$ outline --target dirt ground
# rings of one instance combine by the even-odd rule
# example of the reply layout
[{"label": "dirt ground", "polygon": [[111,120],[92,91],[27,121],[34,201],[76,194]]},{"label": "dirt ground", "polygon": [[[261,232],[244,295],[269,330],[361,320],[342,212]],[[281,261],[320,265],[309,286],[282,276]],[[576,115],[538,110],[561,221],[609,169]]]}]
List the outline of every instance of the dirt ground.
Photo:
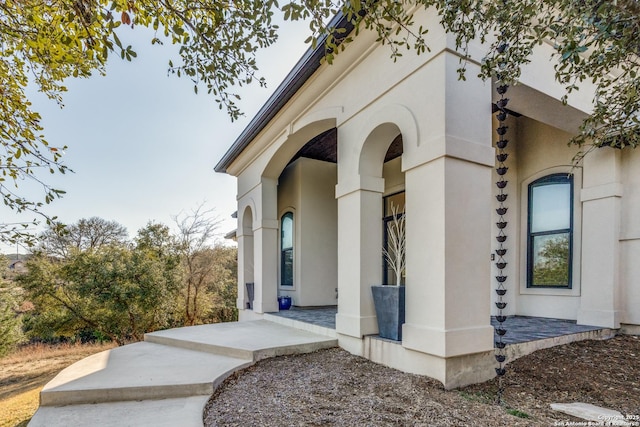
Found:
[{"label": "dirt ground", "polygon": [[509,363],[504,381],[503,405],[495,404],[499,380],[446,392],[439,383],[424,377],[404,373],[375,364],[339,349],[326,350],[305,355],[282,357],[263,361],[229,378],[217,391],[208,403],[204,417],[206,426],[314,426],[318,425],[351,426],[534,426],[577,425],[582,420],[550,410],[550,403],[586,402],[620,411],[636,424],[640,413],[640,337],[620,336],[606,341],[584,341],[539,351]]}]

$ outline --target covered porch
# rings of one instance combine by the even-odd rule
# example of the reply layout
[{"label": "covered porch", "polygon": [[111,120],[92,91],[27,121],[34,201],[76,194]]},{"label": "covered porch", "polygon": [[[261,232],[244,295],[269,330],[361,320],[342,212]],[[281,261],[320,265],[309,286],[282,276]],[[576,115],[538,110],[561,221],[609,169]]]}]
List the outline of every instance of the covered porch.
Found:
[{"label": "covered porch", "polygon": [[[526,316],[510,316],[502,326],[507,330],[507,334],[501,338],[510,350],[509,353],[518,357],[528,354],[536,350],[564,344],[571,342],[592,339],[607,339],[615,336],[616,330],[597,326],[579,325],[573,320]],[[323,307],[293,307],[289,310],[264,314],[272,321],[304,329],[310,328],[330,336],[335,336],[335,319],[337,311],[337,306],[327,306]],[[367,338],[388,342],[397,345],[402,343],[385,340],[375,335],[371,335]],[[494,328],[498,327],[498,323],[493,316],[490,321]]]}]

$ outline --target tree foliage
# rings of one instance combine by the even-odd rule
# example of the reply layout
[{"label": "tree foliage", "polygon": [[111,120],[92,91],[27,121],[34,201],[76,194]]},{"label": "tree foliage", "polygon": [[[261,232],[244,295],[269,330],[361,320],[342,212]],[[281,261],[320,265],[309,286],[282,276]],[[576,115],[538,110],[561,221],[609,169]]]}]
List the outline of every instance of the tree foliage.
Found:
[{"label": "tree foliage", "polygon": [[[597,89],[593,95],[594,111],[584,122],[573,142],[579,145],[635,147],[640,143],[640,80],[637,73],[640,68],[640,3],[636,0],[520,0],[516,1],[488,0],[414,0],[407,2],[388,0],[374,2],[348,1],[344,3],[314,0],[290,2],[282,7],[292,19],[305,18],[310,19],[311,41],[316,43],[326,37],[329,62],[352,38],[345,31],[325,24],[330,15],[340,12],[356,27],[355,35],[362,27],[378,33],[378,41],[391,47],[392,58],[402,56],[407,49],[422,53],[429,49],[424,37],[430,29],[415,20],[416,10],[432,8],[439,14],[441,24],[445,30],[456,35],[456,46],[464,53],[468,52],[469,44],[475,40],[485,43],[486,53],[481,63],[481,78],[494,78],[505,84],[517,84],[523,67],[531,62],[534,49],[543,43],[550,43],[555,51],[553,58],[556,80],[566,88],[565,99],[585,81],[594,83]],[[465,70],[464,62],[459,71],[463,79]]]},{"label": "tree foliage", "polygon": [[176,241],[175,236],[172,235],[169,227],[161,223],[149,222],[146,226],[139,230],[134,240],[135,244],[138,249],[147,249],[152,250],[160,256],[169,256],[175,253],[176,249]]},{"label": "tree foliage", "polygon": [[18,303],[19,299],[15,288],[0,278],[0,357],[9,353],[23,340],[23,336],[21,328],[22,324],[22,318],[18,309]]},{"label": "tree foliage", "polygon": [[[502,83],[517,84],[523,66],[531,61],[534,49],[543,42],[553,45],[556,78],[566,89],[567,96],[579,89],[582,82],[589,81],[595,84],[594,109],[573,141],[579,145],[635,147],[640,143],[640,80],[637,75],[640,62],[640,3],[636,0],[517,0],[412,0],[401,2],[395,0],[334,2],[330,0],[292,0],[283,4],[272,0],[246,0],[238,2],[173,0],[8,0],[0,3],[0,77],[0,142],[4,151],[0,155],[0,194],[6,205],[15,210],[41,213],[41,207],[64,194],[48,185],[41,172],[63,173],[68,170],[61,157],[65,147],[51,147],[44,137],[39,114],[33,110],[25,91],[29,83],[60,104],[66,79],[104,73],[107,59],[114,54],[128,61],[137,57],[134,48],[125,42],[128,29],[143,26],[156,30],[150,43],[172,42],[180,45],[179,59],[169,63],[169,72],[193,80],[195,92],[202,85],[235,120],[240,114],[233,86],[265,81],[259,77],[255,56],[257,50],[276,42],[278,27],[271,22],[276,11],[289,20],[308,19],[311,45],[325,44],[328,63],[363,29],[375,31],[380,42],[389,46],[391,57],[396,58],[411,50],[421,54],[429,49],[425,36],[430,29],[416,19],[416,12],[424,8],[436,11],[445,30],[454,34],[458,49],[465,54],[471,42],[477,40],[485,42],[486,52],[481,64],[481,78],[497,78]],[[43,187],[43,200],[28,200],[18,192],[17,183],[29,179]],[[329,24],[331,17],[340,12],[355,28],[353,34]],[[0,225],[0,235],[5,241],[21,237],[20,229]],[[459,70],[464,79],[464,61]]]},{"label": "tree foliage", "polygon": [[536,261],[533,270],[533,283],[537,286],[565,286],[569,285],[570,259],[570,247],[568,234],[548,237],[543,244],[536,256]]},{"label": "tree foliage", "polygon": [[[72,77],[88,77],[95,73],[104,74],[107,59],[114,54],[129,61],[136,57],[133,47],[125,42],[128,27],[144,26],[156,30],[150,43],[157,44],[168,42],[180,45],[179,58],[169,64],[169,72],[192,79],[196,93],[201,84],[234,119],[240,114],[231,86],[251,83],[254,79],[264,86],[264,80],[258,76],[254,52],[275,42],[277,26],[272,25],[272,1],[250,0],[229,3],[216,0],[201,0],[196,2],[185,0],[7,0],[0,3],[0,44],[2,51],[0,59],[0,142],[3,150],[0,154],[0,195],[6,205],[18,212],[32,212],[43,215],[41,208],[65,193],[48,185],[42,173],[64,173],[69,170],[62,162],[63,147],[52,147],[44,137],[40,114],[33,110],[26,93],[27,86],[31,85],[62,106],[65,79]],[[43,188],[43,200],[29,200],[19,193],[18,185],[23,180],[34,181]],[[0,236],[5,240],[15,240],[27,234],[19,227],[0,227]],[[50,223],[56,218],[45,217]]]},{"label": "tree foliage", "polygon": [[77,223],[64,227],[51,227],[42,234],[39,239],[39,249],[51,257],[66,258],[74,251],[85,251],[92,250],[111,245],[123,245],[127,243],[128,239],[128,233],[126,227],[114,221],[110,221],[97,217],[93,217],[86,219],[80,219]]},{"label": "tree foliage", "polygon": [[187,213],[183,213],[174,217],[178,230],[176,242],[183,270],[184,278],[183,296],[184,302],[184,317],[186,325],[195,325],[202,318],[205,310],[204,304],[210,303],[210,291],[213,285],[214,273],[213,252],[211,248],[212,240],[215,236],[220,220],[215,217],[212,210],[207,210],[201,205]]},{"label": "tree foliage", "polygon": [[214,267],[212,273],[212,277],[209,281],[210,284],[207,290],[210,296],[209,298],[210,304],[205,313],[202,319],[202,323],[211,323],[235,321],[238,320],[238,312],[236,307],[237,299],[237,247],[232,247],[224,246],[217,244],[210,250],[211,258],[211,262]]},{"label": "tree foliage", "polygon": [[84,219],[68,227],[73,232],[61,237],[48,231],[56,244],[42,245],[41,251],[28,260],[26,273],[18,276],[17,280],[36,309],[25,315],[25,327],[29,337],[48,340],[71,339],[109,339],[120,343],[141,339],[144,333],[155,330],[187,325],[234,320],[238,317],[235,307],[237,274],[236,249],[210,243],[215,225],[200,207],[183,218],[184,231],[174,235],[166,225],[151,222],[139,231],[133,242],[128,242],[124,228],[117,223],[99,218]]},{"label": "tree foliage", "polygon": [[92,216],[69,226],[62,235],[52,228],[43,233],[39,250],[27,263],[27,273],[18,277],[18,282],[27,292],[29,297],[36,307],[35,312],[26,316],[26,328],[32,338],[54,339],[108,339],[122,343],[129,340],[140,339],[144,332],[167,326],[174,295],[178,292],[177,276],[173,270],[175,263],[169,263],[150,247],[138,248],[130,244],[126,229],[119,223]]}]

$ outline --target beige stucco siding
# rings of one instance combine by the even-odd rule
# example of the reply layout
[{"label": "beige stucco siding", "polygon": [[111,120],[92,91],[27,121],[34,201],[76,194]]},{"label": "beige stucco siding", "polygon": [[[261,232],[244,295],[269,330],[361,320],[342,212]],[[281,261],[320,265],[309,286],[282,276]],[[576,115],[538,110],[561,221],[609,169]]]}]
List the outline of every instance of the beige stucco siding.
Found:
[{"label": "beige stucco siding", "polygon": [[337,180],[335,164],[301,157],[288,166],[283,172],[278,181],[278,214],[280,219],[286,212],[292,212],[294,216],[294,287],[279,286],[279,294],[292,296],[294,305],[302,306],[337,305],[337,202],[335,198],[335,187]]},{"label": "beige stucco siding", "polygon": [[301,233],[301,251],[302,255],[301,270],[301,305],[337,305],[337,202],[335,198],[335,188],[337,181],[337,166],[332,163],[302,158],[302,176],[301,213],[300,217]]},{"label": "beige stucco siding", "polygon": [[621,223],[620,244],[622,294],[621,299],[624,312],[621,321],[627,324],[640,324],[640,200],[640,152],[627,150],[624,154],[622,159],[623,173],[622,177],[623,183],[623,189]]},{"label": "beige stucco siding", "polygon": [[[251,231],[239,226],[239,248],[255,252],[243,258],[243,269],[254,268],[254,276],[241,272],[240,279],[254,277],[257,289],[253,315],[277,310],[276,294],[290,294],[298,306],[338,305],[335,330],[342,348],[401,369],[433,376],[449,387],[490,378],[494,368],[484,369],[480,375],[455,375],[460,364],[474,358],[492,363],[493,333],[489,314],[498,314],[494,304],[497,269],[490,257],[497,247],[495,149],[497,120],[491,117],[491,103],[496,101],[495,82],[478,80],[479,60],[485,50],[472,44],[466,82],[459,79],[460,55],[454,51],[455,37],[442,33],[435,14],[420,11],[415,18],[432,29],[428,34],[431,51],[421,55],[408,54],[392,62],[389,48],[375,43],[375,36],[363,30],[330,65],[322,65],[277,113],[226,170],[238,178],[238,211],[252,207]],[[509,108],[521,115],[508,118],[508,186],[506,244],[507,307],[503,314],[576,319],[578,323],[618,328],[621,323],[640,323],[640,286],[640,228],[636,219],[640,213],[640,155],[609,149],[595,150],[581,166],[573,167],[577,148],[567,145],[581,118],[588,112],[591,95],[586,85],[564,105],[559,100],[563,93],[553,79],[553,67],[548,60],[550,45],[536,47],[535,63],[523,71],[522,84],[508,89]],[[573,173],[573,251],[571,288],[526,288],[528,185],[535,180],[554,173]],[[379,332],[370,285],[382,283],[383,197],[404,190],[406,198],[407,261],[405,319],[402,342],[391,352],[374,357],[366,351],[364,337]],[[285,212],[294,213],[294,287],[287,289],[280,286],[280,219]],[[338,164],[303,158],[290,162],[304,145],[323,132],[336,128]],[[384,164],[388,147],[400,133],[403,143],[403,155]],[[239,308],[247,302],[239,296]]]},{"label": "beige stucco siding", "polygon": [[[572,136],[561,130],[529,118],[523,117],[510,117],[506,123],[510,127],[505,138],[510,141],[506,151],[510,156],[505,163],[509,170],[505,176],[509,183],[505,191],[509,196],[506,206],[510,209],[504,219],[509,222],[506,231],[508,238],[506,245],[508,252],[506,258],[508,265],[503,273],[508,276],[508,294],[504,300],[508,303],[506,313],[510,315],[523,315],[571,319],[576,320],[580,308],[581,236],[581,214],[580,191],[582,184],[582,167],[573,168],[573,159],[578,149],[567,145]],[[537,179],[555,173],[574,173],[574,226],[572,280],[572,289],[527,289],[526,282],[528,184]],[[497,249],[495,238],[497,230],[492,221],[492,246]],[[492,278],[499,273],[494,265],[492,269]],[[498,311],[492,303],[492,311],[495,315]],[[498,181],[498,176],[494,171],[493,180]],[[491,298],[496,301],[495,292]]]}]

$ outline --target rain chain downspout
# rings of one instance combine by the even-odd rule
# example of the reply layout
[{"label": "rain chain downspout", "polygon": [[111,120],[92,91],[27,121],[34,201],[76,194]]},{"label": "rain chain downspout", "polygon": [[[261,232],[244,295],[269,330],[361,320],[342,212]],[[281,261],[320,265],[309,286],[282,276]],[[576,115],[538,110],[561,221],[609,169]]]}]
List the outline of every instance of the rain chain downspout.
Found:
[{"label": "rain chain downspout", "polygon": [[[497,403],[502,404],[503,386],[503,377],[506,373],[505,364],[506,358],[505,351],[506,343],[502,340],[507,331],[504,326],[507,317],[503,312],[507,305],[503,298],[507,292],[506,285],[507,276],[503,274],[507,264],[504,258],[507,252],[506,243],[507,237],[505,230],[508,223],[504,218],[508,209],[505,203],[509,194],[505,192],[508,181],[503,178],[509,169],[505,165],[508,155],[505,151],[509,141],[504,137],[509,127],[504,124],[508,114],[506,107],[509,100],[504,96],[509,86],[503,83],[499,74],[497,80],[498,85],[496,89],[501,98],[494,104],[493,109],[499,124],[496,131],[500,139],[496,143],[498,150],[496,157],[497,162],[496,169],[499,179],[496,183],[498,190],[497,199],[499,206],[496,210],[498,217],[496,224],[498,231],[496,238],[499,246],[495,251],[497,258],[495,264],[499,271],[496,277],[497,285],[495,290],[498,296],[496,304],[499,311],[496,319],[499,325],[495,330],[497,337],[495,343],[495,358],[499,365],[495,370],[499,380],[497,399]],[[499,53],[507,48],[503,43],[498,48]]]}]

